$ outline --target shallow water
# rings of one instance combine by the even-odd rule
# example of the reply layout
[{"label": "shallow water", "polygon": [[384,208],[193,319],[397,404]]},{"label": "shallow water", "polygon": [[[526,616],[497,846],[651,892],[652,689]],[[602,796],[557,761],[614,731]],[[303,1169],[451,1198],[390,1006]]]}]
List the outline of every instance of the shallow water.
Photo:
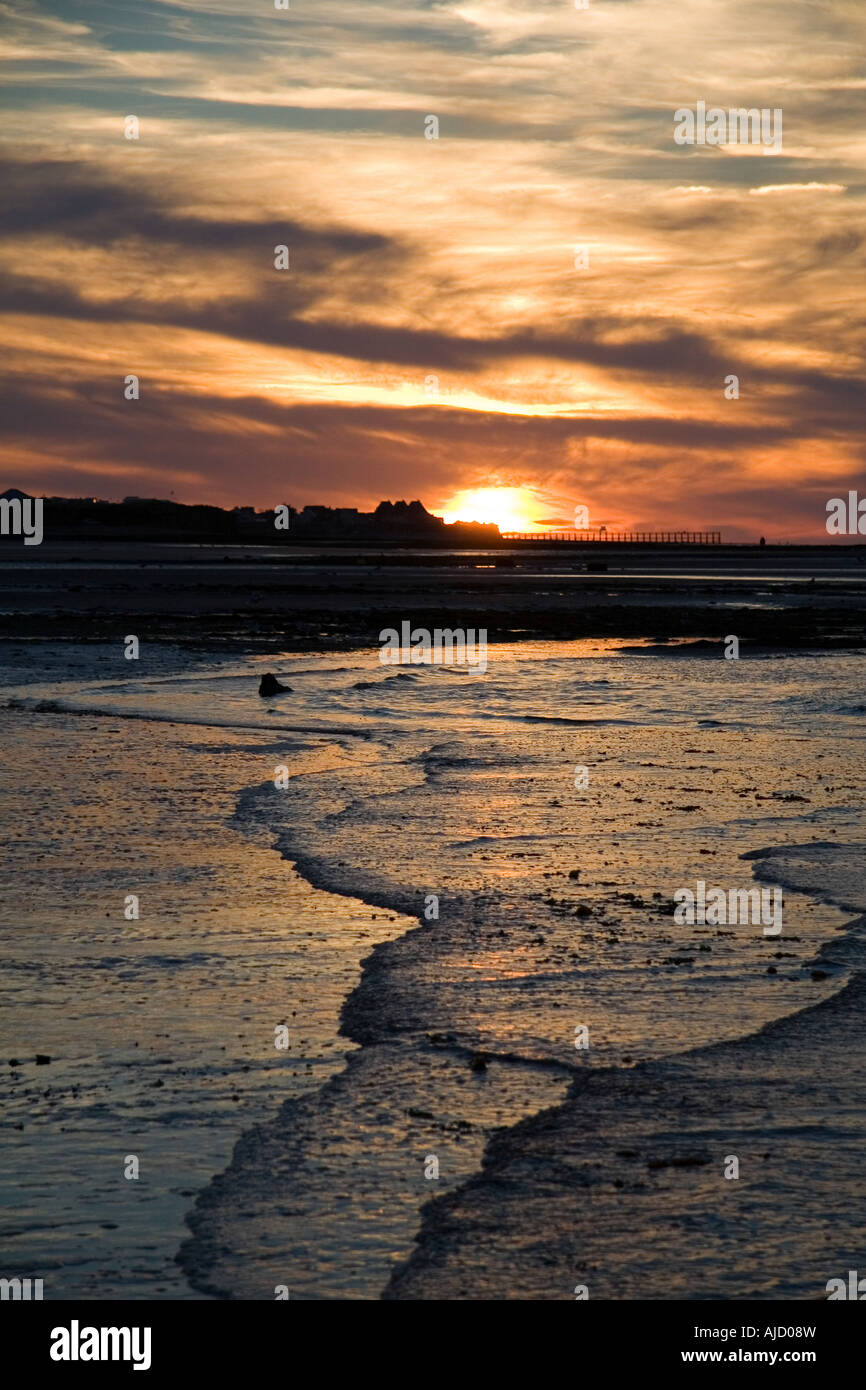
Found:
[{"label": "shallow water", "polygon": [[[857,654],[809,654],[728,662],[698,654],[621,652],[614,641],[490,648],[486,675],[443,668],[382,668],[376,651],[243,660],[143,646],[139,662],[124,661],[121,647],[17,645],[6,650],[2,720],[16,777],[2,793],[12,852],[2,883],[2,1051],[23,1064],[4,1070],[4,1258],[46,1281],[46,1296],[190,1296],[193,1287],[233,1297],[270,1297],[281,1282],[297,1297],[376,1297],[410,1249],[423,1203],[476,1172],[492,1132],[561,1099],[577,1068],[632,1064],[743,1035],[838,992],[847,979],[844,962],[813,978],[814,959],[847,918],[831,895],[785,887],[783,933],[769,938],[758,925],[682,928],[670,916],[672,893],[701,879],[727,888],[753,885],[748,852],[766,846],[863,838],[862,698]],[[256,695],[259,673],[270,668],[293,692],[266,702]],[[182,1270],[173,1262],[194,1193],[202,1193]],[[290,1051],[274,1050],[274,1026],[287,1023]],[[243,1133],[230,1173],[206,1190]],[[122,917],[128,893],[140,896],[139,920]],[[129,1154],[140,1158],[139,1180],[122,1176]],[[575,1029],[586,1026],[590,1047],[575,1049]],[[585,767],[589,786],[575,787],[575,767]],[[424,1177],[433,1154],[440,1177]]]}]

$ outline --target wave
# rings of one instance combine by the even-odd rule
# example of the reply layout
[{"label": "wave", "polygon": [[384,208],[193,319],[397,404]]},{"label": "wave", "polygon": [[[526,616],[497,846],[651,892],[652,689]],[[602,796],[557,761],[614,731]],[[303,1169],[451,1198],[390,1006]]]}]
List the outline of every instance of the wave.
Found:
[{"label": "wave", "polygon": [[[826,1296],[827,1279],[848,1270],[862,1210],[862,1153],[866,1071],[861,1044],[866,1004],[866,916],[850,923],[842,941],[825,945],[819,956],[835,964],[860,966],[837,992],[733,1041],[717,1043],[627,1068],[590,1069],[575,1077],[565,1102],[493,1135],[477,1175],[425,1207],[413,1255],[393,1272],[383,1299],[465,1299],[467,1288],[488,1299],[571,1300],[577,1279],[594,1299],[813,1299]],[[772,877],[804,892],[804,883],[825,883],[829,869],[844,883],[856,865],[858,912],[866,907],[861,846],[808,844],[755,851],[741,857],[767,862]],[[739,1220],[738,1179],[744,1180],[748,1221]]]},{"label": "wave", "polygon": [[60,714],[82,717],[125,719],[145,722],[168,723],[196,727],[209,727],[273,733],[277,728],[281,732],[303,736],[327,735],[370,740],[375,736],[371,731],[344,725],[257,722],[233,719],[199,718],[176,712],[137,711],[122,707],[97,707],[77,704],[60,699],[43,699],[36,697],[13,697],[0,705],[0,709],[34,714]]},{"label": "wave", "polygon": [[[406,789],[422,798],[418,806],[442,828],[444,803],[428,803],[431,779],[441,768],[462,770],[477,759],[448,757],[453,745],[438,744],[407,759],[405,748],[365,769],[360,799],[356,772],[329,772],[325,786],[312,787],[313,801],[294,806],[267,784],[245,790],[238,802],[238,823],[268,829],[275,846],[313,886],[404,914],[415,923],[398,938],[376,945],[364,961],[361,982],[343,1004],[340,1033],[361,1046],[323,1090],[285,1106],[273,1123],[243,1137],[230,1168],[202,1195],[188,1221],[194,1234],[180,1259],[196,1289],[237,1297],[261,1297],[262,1274],[289,1251],[331,1249],[331,1258],[299,1259],[300,1298],[341,1296],[340,1279],[355,1279],[353,1294],[375,1297],[385,1285],[397,1251],[408,1250],[425,1187],[395,1176],[394,1157],[447,1151],[455,1202],[471,1189],[489,1204],[491,1190],[478,1188],[491,1166],[490,1131],[542,1110],[544,1116],[504,1131],[517,1137],[507,1160],[517,1166],[527,1123],[542,1126],[561,1113],[565,1085],[582,1086],[584,1069],[604,1076],[605,1094],[617,1095],[636,1070],[628,1057],[620,1067],[583,1066],[577,1053],[551,1047],[545,1027],[562,1028],[562,1014],[541,1012],[572,1007],[580,975],[603,981],[610,966],[603,954],[587,955],[569,975],[545,961],[552,944],[568,941],[571,928],[522,891],[511,900],[506,886],[481,890],[470,878],[450,878],[440,920],[424,920],[425,895],[442,887],[423,883],[423,874],[443,874],[446,854],[420,855],[393,828],[417,821],[399,798]],[[421,1246],[404,1284],[392,1279],[387,1297],[417,1297],[438,1286],[433,1249],[450,1250],[425,1217]],[[635,1090],[630,1122],[650,1128],[679,1081],[685,1052],[667,1055],[655,1089]],[[496,845],[500,838],[488,834],[440,843],[443,851]],[[836,940],[826,952],[824,978],[850,967]],[[736,977],[726,970],[699,990],[714,988],[723,998],[736,996]],[[516,931],[530,938],[510,967],[497,962]],[[383,1171],[388,1171],[389,1225],[378,1240]],[[286,1172],[294,1173],[291,1202],[278,1207],[273,1192]],[[542,1206],[529,1176],[525,1182],[537,1237]],[[492,1271],[497,1275],[512,1254],[493,1237]],[[710,1101],[718,1108],[737,1093],[728,1076]],[[457,1132],[466,1139],[466,1151],[459,1156],[442,1135]],[[678,1134],[690,1117],[675,1111],[664,1132]],[[642,993],[669,987],[635,971]],[[566,1168],[582,1147],[556,1150],[556,1163]],[[341,1192],[340,1233],[333,1230],[333,1191]],[[481,1077],[496,1101],[493,1115],[484,1110],[487,1093],[476,1084]],[[526,1278],[544,1280],[542,1259]],[[364,1273],[357,1273],[359,1249],[365,1250]],[[359,1150],[352,1139],[360,1129],[366,1138]],[[651,1152],[658,1158],[663,1142],[657,1135]],[[486,1223],[473,1221],[473,1242]],[[543,949],[533,958],[530,945],[540,940]],[[582,722],[538,718],[541,723]],[[603,1173],[604,1154],[594,1164]]]}]

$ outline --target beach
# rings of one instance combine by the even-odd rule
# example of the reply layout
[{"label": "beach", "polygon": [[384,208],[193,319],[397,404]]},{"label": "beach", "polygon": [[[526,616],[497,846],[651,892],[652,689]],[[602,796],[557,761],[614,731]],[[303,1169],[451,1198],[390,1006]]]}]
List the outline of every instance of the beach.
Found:
[{"label": "beach", "polygon": [[[80,618],[55,591],[40,609],[55,638],[5,639],[0,715],[17,778],[2,794],[10,836],[0,942],[4,1123],[3,1245],[18,1266],[45,1278],[45,1297],[273,1299],[279,1286],[293,1298],[569,1298],[580,1281],[600,1297],[823,1297],[818,1274],[844,1272],[857,1231],[858,1067],[845,1063],[858,1022],[863,793],[861,651],[854,645],[767,647],[727,662],[712,632],[694,646],[618,607],[624,637],[490,642],[486,674],[453,667],[383,668],[376,645],[251,650],[227,633],[209,647],[191,627],[183,644],[153,621],[137,662],[124,659],[122,641],[84,641]],[[783,928],[675,924],[672,895],[699,880],[731,889],[770,883],[784,892]],[[270,702],[257,696],[260,673],[272,670],[292,689]],[[809,1258],[792,1258],[781,1233],[801,1219]],[[730,1216],[733,1201],[763,1233],[761,1249]],[[850,1232],[842,1239],[839,1208],[830,1191],[847,1192]],[[723,1178],[725,1156],[741,1153],[741,1178]],[[138,918],[124,917],[128,895],[138,897]]]}]

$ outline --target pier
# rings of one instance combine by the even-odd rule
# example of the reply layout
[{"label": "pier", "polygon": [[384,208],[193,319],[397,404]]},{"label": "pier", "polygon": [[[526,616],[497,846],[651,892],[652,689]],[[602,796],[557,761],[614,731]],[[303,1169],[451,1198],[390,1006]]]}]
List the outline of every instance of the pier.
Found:
[{"label": "pier", "polygon": [[656,532],[610,531],[602,529],[585,529],[527,533],[519,532],[502,532],[503,541],[530,541],[543,543],[556,542],[566,542],[579,544],[612,543],[697,545],[721,545],[721,531],[684,531]]}]

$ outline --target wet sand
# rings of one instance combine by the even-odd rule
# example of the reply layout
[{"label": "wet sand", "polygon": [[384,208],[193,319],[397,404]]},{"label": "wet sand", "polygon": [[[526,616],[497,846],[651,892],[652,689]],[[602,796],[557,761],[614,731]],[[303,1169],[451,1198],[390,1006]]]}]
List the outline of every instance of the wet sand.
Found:
[{"label": "wet sand", "polygon": [[[278,1283],[298,1297],[566,1298],[579,1280],[597,1297],[676,1297],[815,1296],[818,1264],[828,1264],[823,1283],[852,1267],[842,1222],[859,1241],[860,1064],[844,1069],[863,999],[851,937],[834,936],[839,909],[863,911],[855,853],[862,803],[853,655],[727,663],[703,646],[672,656],[665,643],[573,667],[547,643],[500,649],[484,686],[458,690],[447,672],[387,680],[368,644],[360,673],[338,658],[329,677],[304,657],[277,731],[242,725],[250,703],[262,721],[255,664],[209,667],[197,729],[181,722],[198,698],[194,652],[212,619],[219,653],[257,645],[217,582],[208,615],[191,623],[176,575],[155,573],[160,599],[141,667],[122,661],[126,599],[140,618],[155,602],[149,580],[110,611],[102,574],[79,610],[43,571],[46,586],[19,620],[88,639],[79,646],[22,640],[13,654],[43,698],[3,714],[15,768],[10,899],[0,964],[14,1004],[6,1086],[14,1172],[3,1230],[11,1253],[46,1279],[46,1296],[271,1298]],[[682,939],[663,909],[673,887],[705,872],[748,883],[752,866],[733,862],[773,832],[791,842],[843,837],[814,862],[767,856],[767,869],[803,891],[776,975],[764,940]],[[801,583],[748,580],[766,635],[786,618],[805,646],[854,644],[861,600],[828,585],[817,606]],[[678,606],[698,633],[730,630],[734,588],[714,579],[689,583]],[[638,579],[656,606],[622,603],[622,588],[600,594],[612,623],[661,639],[657,582]],[[302,1046],[275,1062],[272,1027],[287,1016],[286,979],[301,1003]],[[258,620],[265,644],[309,622],[273,592]],[[93,711],[69,714],[45,704],[45,687],[64,678],[87,683]],[[600,622],[601,606],[568,613],[574,589],[556,606],[535,595],[539,622]],[[577,1066],[571,1030],[588,1008],[601,1022],[589,1067]],[[394,595],[393,574],[363,597],[366,643]],[[345,607],[325,636],[337,647],[357,618],[349,571],[340,580]],[[119,926],[115,910],[143,876],[149,917]],[[436,925],[418,919],[426,890],[443,893],[448,909]],[[149,1183],[123,1181],[123,1156],[141,1151]],[[572,775],[578,757],[594,768],[590,791],[575,797]],[[725,1202],[751,1192],[743,1220],[725,1226]],[[279,794],[268,780],[283,759],[292,764],[292,787]],[[516,617],[507,589],[480,577],[480,588]],[[409,599],[431,604],[427,571],[418,571]],[[738,1152],[742,1177],[725,1181],[719,1162]],[[175,1264],[185,1210],[192,1233]],[[175,624],[185,640],[172,651],[163,640]],[[322,572],[312,603],[322,603],[331,580]],[[780,1154],[778,1169],[757,1169],[762,1154]],[[435,1184],[424,1173],[430,1154],[442,1165]],[[801,1229],[807,1258],[788,1257]],[[106,650],[92,644],[102,628],[114,635]],[[222,715],[237,728],[204,727]]]},{"label": "wet sand", "polygon": [[[858,917],[838,940],[821,948],[816,965],[854,968],[848,983],[828,1000],[767,1025],[755,1035],[628,1068],[589,1071],[576,1078],[565,1103],[494,1137],[480,1173],[455,1192],[427,1205],[415,1253],[391,1280],[384,1299],[570,1300],[579,1295],[605,1299],[825,1299],[827,1281],[862,1267],[866,1228],[866,1182],[863,1171],[866,1065],[862,1045],[866,1008],[866,918]],[[763,877],[787,882],[853,909],[866,907],[861,846],[812,845],[757,853]]]},{"label": "wet sand", "polygon": [[[73,641],[109,641],[133,631],[144,641],[253,650],[338,650],[376,643],[379,631],[408,617],[421,627],[487,627],[489,642],[594,637],[711,638],[717,642],[733,631],[743,643],[785,648],[859,646],[866,630],[866,547],[644,547],[473,552],[375,551],[100,543],[46,543],[37,549],[0,546],[0,637]],[[588,565],[604,566],[604,573],[588,572]]]},{"label": "wet sand", "polygon": [[[843,913],[823,901],[820,876],[789,903],[785,936],[775,941],[749,932],[673,930],[657,887],[702,871],[730,882],[751,879],[751,867],[736,859],[736,842],[747,845],[768,813],[787,836],[824,813],[785,805],[751,814],[741,805],[743,744],[731,731],[686,735],[685,746],[697,760],[685,774],[702,799],[728,759],[730,776],[714,793],[713,818],[682,839],[684,808],[674,792],[684,760],[673,729],[632,731],[580,731],[589,762],[598,765],[600,740],[627,789],[618,794],[615,843],[591,833],[614,791],[601,792],[585,810],[554,797],[562,746],[533,735],[522,751],[513,733],[506,748],[453,746],[426,754],[424,781],[389,763],[368,768],[362,798],[342,776],[328,778],[326,815],[309,803],[303,821],[269,793],[249,794],[246,815],[269,830],[309,882],[411,915],[433,887],[442,893],[442,921],[424,923],[373,950],[341,1014],[341,1032],[363,1046],[322,1090],[293,1102],[239,1142],[230,1165],[197,1199],[180,1259],[193,1286],[220,1298],[263,1299],[281,1282],[299,1299],[397,1296],[421,1298],[571,1297],[571,1286],[551,1280],[552,1250],[578,1220],[575,1192],[567,1182],[562,1204],[547,1211],[551,1173],[568,1173],[561,1149],[586,1152],[584,1136],[568,1129],[561,1148],[549,1137],[567,1094],[608,1098],[610,1110],[586,1117],[590,1142],[600,1141],[610,1117],[651,1136],[658,1126],[668,1148],[647,1142],[651,1161],[690,1156],[694,1138],[677,1086],[690,1077],[689,1039],[726,1037],[729,1043],[785,1010],[795,1014],[845,988],[850,961],[836,946]],[[777,738],[750,736],[748,768],[772,808],[773,762],[806,753],[796,734],[783,753]],[[479,1220],[463,1212],[501,1150],[511,1154],[517,1175],[499,1219],[500,1185],[495,1173]],[[623,1221],[623,1246],[655,1249],[653,1193],[645,1207]],[[624,1104],[635,1058],[658,1057],[658,1081]],[[593,1047],[581,1056],[574,1051],[574,1019],[592,1019]],[[471,1277],[452,1274],[464,1251],[444,1250],[453,1229],[464,1237]],[[398,1273],[423,1215],[420,1244],[406,1274]],[[530,1270],[516,1283],[511,1271],[528,1241]],[[752,1254],[741,1245],[732,1278],[741,1280]],[[780,1089],[778,1124],[786,1124],[792,1097]],[[594,1268],[617,1266],[602,1241]],[[438,1159],[434,1182],[424,1172],[428,1157]],[[786,764],[776,779],[805,777]],[[723,1071],[718,1095],[727,1097],[728,1071]],[[718,1293],[711,1264],[706,1287]],[[829,833],[845,832],[836,815]]]},{"label": "wet sand", "polygon": [[[0,1223],[3,1268],[43,1278],[45,1299],[198,1298],[174,1259],[194,1197],[229,1160],[239,1134],[270,1117],[281,1099],[319,1088],[339,1069],[354,1045],[337,1033],[342,1002],[360,978],[360,961],[375,943],[406,930],[408,922],[349,898],[314,890],[262,841],[231,828],[237,789],[289,762],[294,776],[363,756],[356,751],[297,737],[83,715],[0,711],[0,729],[13,777],[0,794],[6,833],[0,912],[0,1135],[3,1152]],[[123,906],[129,893],[138,896],[138,919],[126,920]],[[288,1027],[288,1047],[275,1049],[277,1025]],[[138,1159],[138,1177],[127,1177],[129,1155]]]}]

